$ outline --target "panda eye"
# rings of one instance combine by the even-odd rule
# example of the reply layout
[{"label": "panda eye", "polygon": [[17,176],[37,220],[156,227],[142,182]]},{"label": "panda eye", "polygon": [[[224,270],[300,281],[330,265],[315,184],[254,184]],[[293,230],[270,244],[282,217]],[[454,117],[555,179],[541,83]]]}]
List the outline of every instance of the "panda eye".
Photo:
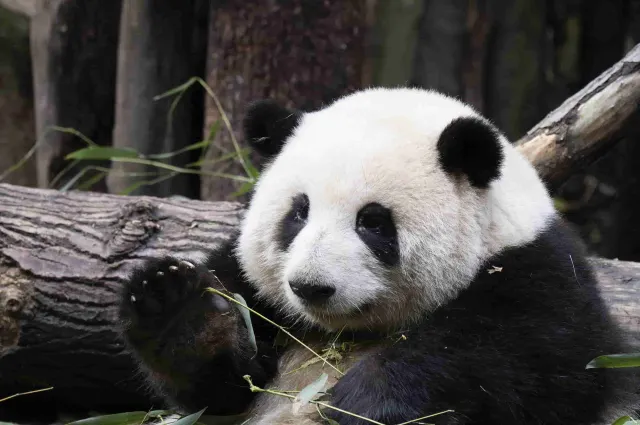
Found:
[{"label": "panda eye", "polygon": [[357,218],[357,229],[360,231],[368,231],[383,236],[391,236],[395,234],[395,227],[392,219],[390,210],[377,203],[371,203],[362,208],[359,212]]},{"label": "panda eye", "polygon": [[366,205],[358,212],[356,220],[356,231],[359,237],[375,256],[383,263],[389,266],[395,265],[399,260],[399,247],[396,227],[390,210],[377,203],[371,203]]},{"label": "panda eye", "polygon": [[310,201],[306,194],[300,194],[291,199],[291,206],[289,210],[282,220],[279,225],[279,245],[282,250],[287,250],[297,235],[305,226],[308,218]]},{"label": "panda eye", "polygon": [[294,198],[292,211],[293,213],[293,219],[299,222],[303,222],[307,220],[309,211],[309,200],[307,194],[302,194],[295,198]]}]

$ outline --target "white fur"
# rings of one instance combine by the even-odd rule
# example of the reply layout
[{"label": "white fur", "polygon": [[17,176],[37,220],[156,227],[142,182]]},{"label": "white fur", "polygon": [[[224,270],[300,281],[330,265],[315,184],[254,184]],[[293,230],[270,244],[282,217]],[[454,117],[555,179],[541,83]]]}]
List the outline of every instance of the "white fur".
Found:
[{"label": "white fur", "polygon": [[[442,130],[456,117],[479,117],[474,110],[456,100],[434,92],[415,89],[370,89],[347,96],[326,108],[306,115],[279,155],[262,174],[242,225],[238,254],[244,270],[261,295],[281,305],[283,310],[329,329],[401,326],[450,299],[468,284],[484,260],[507,246],[519,245],[533,239],[555,213],[551,199],[531,164],[505,140],[501,140],[505,156],[500,178],[492,183],[488,190],[475,190],[467,182],[453,179],[443,171],[438,162],[436,144]],[[381,266],[354,231],[357,211],[369,202],[377,202],[391,209],[397,227],[400,250],[400,267],[390,270]],[[338,288],[329,306],[321,311],[303,307],[287,285],[290,279],[315,276],[328,280]],[[295,239],[287,254],[277,246],[277,225],[288,211],[293,197],[305,192],[310,200],[308,223]],[[374,307],[360,314],[359,309],[371,302]]]}]

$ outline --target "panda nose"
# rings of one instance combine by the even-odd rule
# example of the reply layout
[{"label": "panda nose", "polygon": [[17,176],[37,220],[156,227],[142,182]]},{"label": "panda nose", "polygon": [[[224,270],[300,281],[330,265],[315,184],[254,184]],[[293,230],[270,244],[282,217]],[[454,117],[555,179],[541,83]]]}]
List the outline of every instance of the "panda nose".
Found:
[{"label": "panda nose", "polygon": [[296,296],[310,303],[319,303],[325,301],[331,297],[336,291],[334,287],[329,285],[301,280],[296,280],[292,281],[289,281],[289,285]]}]

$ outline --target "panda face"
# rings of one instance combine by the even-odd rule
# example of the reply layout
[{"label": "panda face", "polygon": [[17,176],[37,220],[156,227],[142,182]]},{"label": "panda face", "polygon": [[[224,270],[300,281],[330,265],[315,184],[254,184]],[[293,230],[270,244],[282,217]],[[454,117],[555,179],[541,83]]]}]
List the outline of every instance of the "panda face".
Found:
[{"label": "panda face", "polygon": [[[365,91],[344,98],[325,109],[301,116],[271,109],[254,116],[269,116],[267,126],[248,119],[248,130],[259,128],[262,132],[248,136],[273,156],[258,182],[242,225],[237,252],[245,273],[263,297],[294,317],[329,329],[352,328],[386,328],[400,326],[431,311],[467,286],[484,260],[504,247],[532,240],[553,213],[552,203],[532,167],[485,121],[470,108],[454,100],[435,93],[408,89]],[[265,128],[284,122],[291,127],[269,133]]]}]

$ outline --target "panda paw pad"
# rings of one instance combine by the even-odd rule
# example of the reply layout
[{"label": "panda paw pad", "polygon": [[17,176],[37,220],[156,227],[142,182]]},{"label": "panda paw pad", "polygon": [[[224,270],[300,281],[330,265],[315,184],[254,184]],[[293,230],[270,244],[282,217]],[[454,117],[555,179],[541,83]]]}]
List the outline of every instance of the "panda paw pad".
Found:
[{"label": "panda paw pad", "polygon": [[124,307],[122,311],[123,319],[134,320],[139,323],[144,322],[157,325],[163,324],[190,306],[199,310],[203,308],[208,311],[224,313],[230,309],[230,305],[222,296],[205,291],[207,287],[213,287],[217,289],[223,289],[220,283],[213,274],[203,266],[197,266],[188,261],[171,258],[163,258],[149,261],[141,267],[135,270],[125,286],[122,301]]}]

